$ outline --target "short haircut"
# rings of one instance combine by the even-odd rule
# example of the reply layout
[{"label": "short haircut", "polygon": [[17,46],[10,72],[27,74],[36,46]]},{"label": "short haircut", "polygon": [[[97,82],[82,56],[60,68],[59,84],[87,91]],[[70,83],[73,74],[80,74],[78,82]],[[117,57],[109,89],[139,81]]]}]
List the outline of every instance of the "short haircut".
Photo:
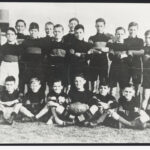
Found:
[{"label": "short haircut", "polygon": [[103,18],[99,18],[97,19],[96,19],[95,23],[102,22],[103,22],[105,26],[106,22]]},{"label": "short haircut", "polygon": [[76,21],[79,25],[79,20],[78,19],[74,17],[75,18],[71,18],[69,21],[69,23],[73,21]]},{"label": "short haircut", "polygon": [[15,33],[16,34],[17,34],[16,30],[12,27],[9,27],[6,32],[7,33],[9,31],[11,31]]},{"label": "short haircut", "polygon": [[147,30],[144,35],[146,36],[150,35],[150,30]]},{"label": "short haircut", "polygon": [[54,84],[54,83],[58,82],[62,82],[61,83],[63,86],[62,80],[60,78],[56,78],[54,79],[53,80],[53,86]]},{"label": "short haircut", "polygon": [[81,24],[77,24],[79,25],[76,25],[74,30],[82,29],[84,32],[84,26]]},{"label": "short haircut", "polygon": [[15,25],[18,26],[16,25],[20,22],[24,23],[25,27],[26,26],[26,22],[24,20],[20,19],[17,20]]},{"label": "short haircut", "polygon": [[37,77],[32,77],[30,80],[30,85],[33,81],[37,81],[41,83],[41,80]]},{"label": "short haircut", "polygon": [[14,76],[8,76],[7,78],[6,76],[5,82],[13,81],[14,83],[16,81]]},{"label": "short haircut", "polygon": [[78,73],[80,74],[76,74],[74,77],[74,78],[79,77],[80,77],[86,80],[86,79],[83,73]]},{"label": "short haircut", "polygon": [[53,27],[56,28],[62,28],[62,31],[64,31],[64,29],[63,25],[59,24],[57,24]]},{"label": "short haircut", "polygon": [[117,27],[115,31],[115,33],[119,30],[123,30],[124,32],[125,34],[125,31],[126,33],[125,28],[121,27]]},{"label": "short haircut", "polygon": [[39,31],[39,27],[38,23],[34,22],[32,22],[29,27],[29,30],[36,29]]},{"label": "short haircut", "polygon": [[136,26],[138,29],[138,23],[136,22],[130,22],[128,26],[128,29],[133,26]]},{"label": "short haircut", "polygon": [[53,23],[49,21],[50,22],[46,22],[45,25],[46,27],[46,25],[50,25],[54,26],[54,24]]},{"label": "short haircut", "polygon": [[109,82],[106,80],[102,80],[104,81],[100,82],[100,87],[103,86],[108,86],[109,88]]},{"label": "short haircut", "polygon": [[135,90],[135,88],[133,84],[129,83],[125,85],[123,89],[124,90],[126,88],[133,88],[131,89]]}]

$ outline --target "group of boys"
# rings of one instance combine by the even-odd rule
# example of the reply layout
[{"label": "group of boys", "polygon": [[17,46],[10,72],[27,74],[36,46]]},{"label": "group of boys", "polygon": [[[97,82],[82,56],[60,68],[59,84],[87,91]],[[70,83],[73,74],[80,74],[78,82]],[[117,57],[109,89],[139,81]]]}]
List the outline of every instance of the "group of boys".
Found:
[{"label": "group of boys", "polygon": [[[17,20],[15,28],[9,27],[6,33],[7,42],[0,47],[0,57],[1,61],[0,72],[0,112],[2,117],[8,124],[12,124],[14,119],[19,113],[33,121],[37,121],[44,116],[48,114],[47,124],[51,124],[55,123],[62,126],[73,125],[77,125],[94,127],[100,124],[111,125],[116,126],[120,128],[124,125],[131,128],[138,128],[143,129],[149,127],[150,117],[150,107],[149,103],[150,93],[150,80],[149,76],[150,52],[150,30],[145,31],[145,46],[143,40],[137,37],[138,25],[136,22],[131,22],[128,27],[129,37],[125,39],[125,29],[122,27],[117,27],[115,31],[115,36],[104,32],[106,23],[103,18],[98,18],[95,23],[97,34],[89,38],[89,42],[84,41],[84,26],[80,24],[78,18],[73,18],[69,20],[70,32],[64,36],[64,27],[60,24],[55,25],[51,22],[46,22],[45,27],[46,38],[39,38],[39,25],[33,21],[30,25],[29,30],[30,35],[25,35],[26,24],[24,20]],[[142,83],[144,96],[142,102],[140,100],[140,86]],[[120,94],[120,98],[116,100],[117,84],[119,84]],[[50,92],[46,95],[47,86]]]}]

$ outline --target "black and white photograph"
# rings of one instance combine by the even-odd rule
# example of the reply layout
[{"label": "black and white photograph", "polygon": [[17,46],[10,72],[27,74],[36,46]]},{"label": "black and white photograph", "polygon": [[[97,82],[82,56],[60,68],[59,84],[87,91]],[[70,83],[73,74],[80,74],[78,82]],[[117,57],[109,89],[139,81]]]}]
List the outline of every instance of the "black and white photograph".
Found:
[{"label": "black and white photograph", "polygon": [[150,3],[100,3],[58,2],[0,2],[0,144],[72,144],[150,144],[150,20]]}]

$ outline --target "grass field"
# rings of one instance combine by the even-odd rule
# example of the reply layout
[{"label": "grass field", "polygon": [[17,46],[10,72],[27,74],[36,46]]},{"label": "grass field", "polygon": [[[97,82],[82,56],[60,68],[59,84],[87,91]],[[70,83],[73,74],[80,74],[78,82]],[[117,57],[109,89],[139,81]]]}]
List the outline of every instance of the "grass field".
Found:
[{"label": "grass field", "polygon": [[0,142],[1,144],[12,143],[10,144],[19,143],[100,143],[98,144],[105,143],[150,143],[150,129],[140,130],[125,129],[125,128],[120,129],[116,129],[108,127],[101,126],[94,128],[80,127],[76,126],[64,127],[59,127],[55,125],[47,125],[41,122],[41,123],[36,122],[32,123],[28,122],[27,123],[13,122],[15,123],[11,126],[7,125],[0,125]]}]

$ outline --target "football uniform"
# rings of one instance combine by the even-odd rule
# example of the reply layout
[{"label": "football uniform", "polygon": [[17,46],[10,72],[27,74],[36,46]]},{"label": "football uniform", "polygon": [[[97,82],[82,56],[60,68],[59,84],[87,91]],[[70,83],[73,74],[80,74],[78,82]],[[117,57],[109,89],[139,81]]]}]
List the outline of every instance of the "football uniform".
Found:
[{"label": "football uniform", "polygon": [[[141,83],[141,79],[142,69],[141,71],[142,65],[142,61],[141,56],[136,56],[136,55],[132,57],[130,56],[132,60],[130,70],[130,77],[132,78],[133,84],[139,84]],[[127,49],[130,50],[134,50],[139,51],[143,48],[144,44],[143,40],[140,38],[136,37],[134,38],[128,37],[128,38],[124,40],[124,42],[127,46]]]}]

